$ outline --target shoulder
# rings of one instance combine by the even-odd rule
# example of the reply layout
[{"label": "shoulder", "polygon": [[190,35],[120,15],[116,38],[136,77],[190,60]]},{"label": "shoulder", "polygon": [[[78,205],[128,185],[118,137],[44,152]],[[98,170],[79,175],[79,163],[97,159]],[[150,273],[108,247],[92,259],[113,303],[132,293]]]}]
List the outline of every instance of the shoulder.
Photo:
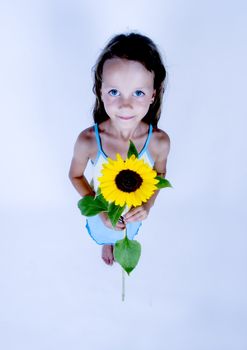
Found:
[{"label": "shoulder", "polygon": [[74,149],[76,155],[82,154],[82,152],[88,156],[90,158],[92,158],[96,148],[97,148],[97,144],[96,143],[94,126],[91,126],[80,132],[80,133],[77,138]]},{"label": "shoulder", "polygon": [[94,126],[91,126],[82,131],[81,132],[78,136],[77,141],[78,143],[82,143],[80,144],[91,142],[94,137],[95,133],[94,128]]},{"label": "shoulder", "polygon": [[170,139],[168,134],[163,130],[158,128],[154,128],[153,131],[152,137],[150,143],[150,147],[152,154],[153,154],[156,161],[159,160],[166,159],[169,153],[170,149]]}]

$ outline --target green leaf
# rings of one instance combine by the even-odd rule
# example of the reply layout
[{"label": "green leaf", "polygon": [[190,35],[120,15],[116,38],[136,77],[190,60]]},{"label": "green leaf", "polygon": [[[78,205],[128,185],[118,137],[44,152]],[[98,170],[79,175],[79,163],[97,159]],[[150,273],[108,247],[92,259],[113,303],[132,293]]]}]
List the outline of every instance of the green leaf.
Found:
[{"label": "green leaf", "polygon": [[138,157],[138,152],[134,144],[131,140],[129,140],[130,144],[128,151],[127,157],[129,158],[132,157],[130,156],[134,154],[136,157],[137,159]]},{"label": "green leaf", "polygon": [[168,187],[172,187],[172,186],[168,180],[159,176],[156,176],[156,179],[159,180],[159,183],[156,184],[156,187],[160,189],[163,188]]},{"label": "green leaf", "polygon": [[107,211],[108,209],[108,204],[105,200],[101,198],[102,195],[99,196],[94,198],[94,197],[87,195],[80,199],[78,203],[78,207],[80,210],[82,215],[89,216],[93,216],[103,211]]},{"label": "green leaf", "polygon": [[119,219],[125,208],[125,206],[122,207],[118,205],[115,205],[114,201],[109,204],[108,211],[108,216],[111,221],[111,222],[114,228],[115,227]]},{"label": "green leaf", "polygon": [[120,240],[115,243],[113,252],[115,260],[119,262],[119,263],[122,267],[128,274],[129,275],[131,271],[135,268],[139,260],[141,253],[141,245],[138,241],[134,240],[129,240],[126,235],[125,239]]},{"label": "green leaf", "polygon": [[108,211],[108,205],[109,205],[105,198],[104,197],[101,193],[100,193],[96,195],[95,200],[96,200],[104,206]]},{"label": "green leaf", "polygon": [[99,196],[101,193],[101,188],[99,186],[96,193],[96,196]]}]

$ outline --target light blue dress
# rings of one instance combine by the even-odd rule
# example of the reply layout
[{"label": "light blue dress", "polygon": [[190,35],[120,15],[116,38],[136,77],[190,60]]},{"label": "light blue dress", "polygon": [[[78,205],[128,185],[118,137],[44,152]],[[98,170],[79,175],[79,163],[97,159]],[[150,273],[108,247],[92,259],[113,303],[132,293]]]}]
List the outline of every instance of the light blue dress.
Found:
[{"label": "light blue dress", "polygon": [[[94,215],[96,216],[87,217],[86,222],[86,227],[89,234],[95,241],[98,244],[103,245],[108,244],[108,245],[117,243],[115,242],[124,238],[124,231],[118,231],[109,228],[104,225],[99,215]],[[96,192],[99,185],[98,179],[101,175],[102,164],[107,161],[107,156],[102,149],[98,126],[96,123],[94,126],[96,139],[98,148],[98,152],[96,158],[94,162],[92,160],[93,170],[93,179],[94,189]],[[143,148],[139,154],[137,158],[142,159],[146,162],[153,168],[154,162],[148,150],[148,146],[152,133],[152,125],[150,124],[147,138]],[[128,238],[132,240],[138,232],[142,222],[134,222],[126,224],[126,233]]]}]

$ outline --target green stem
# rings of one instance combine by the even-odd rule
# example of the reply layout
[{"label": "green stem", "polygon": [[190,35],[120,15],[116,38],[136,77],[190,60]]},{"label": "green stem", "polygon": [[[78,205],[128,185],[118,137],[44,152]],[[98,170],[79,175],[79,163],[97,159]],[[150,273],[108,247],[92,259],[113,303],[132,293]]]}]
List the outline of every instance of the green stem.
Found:
[{"label": "green stem", "polygon": [[125,297],[125,272],[123,268],[122,269],[122,301],[124,301]]},{"label": "green stem", "polygon": [[[126,300],[125,299],[125,271],[122,267],[122,301]],[[125,228],[124,233],[124,238],[126,238],[127,234],[127,228]]]}]

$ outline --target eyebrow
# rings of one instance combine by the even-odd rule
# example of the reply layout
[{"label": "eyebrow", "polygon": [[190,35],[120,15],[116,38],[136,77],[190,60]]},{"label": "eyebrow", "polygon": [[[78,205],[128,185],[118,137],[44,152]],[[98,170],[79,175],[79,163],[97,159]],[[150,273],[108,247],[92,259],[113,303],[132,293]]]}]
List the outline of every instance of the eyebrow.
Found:
[{"label": "eyebrow", "polygon": [[[116,85],[108,85],[104,83],[102,81],[102,85],[104,84],[104,87],[107,89],[112,88],[120,90],[119,89]],[[140,86],[136,87],[132,90],[139,90],[146,89],[150,89],[150,86],[145,86],[139,87]]]}]

